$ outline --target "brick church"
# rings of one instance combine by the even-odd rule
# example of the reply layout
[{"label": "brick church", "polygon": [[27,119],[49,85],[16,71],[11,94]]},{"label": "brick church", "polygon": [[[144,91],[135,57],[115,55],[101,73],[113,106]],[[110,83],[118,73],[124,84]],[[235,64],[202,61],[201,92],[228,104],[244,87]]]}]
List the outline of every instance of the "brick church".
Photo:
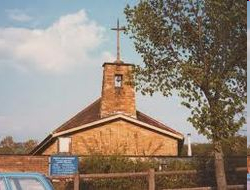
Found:
[{"label": "brick church", "polygon": [[[135,92],[132,80],[132,72],[134,65],[121,62],[118,54],[117,59],[114,63],[103,63],[103,70],[102,93],[100,98],[78,113],[72,118],[56,129],[41,142],[31,153],[34,155],[42,155],[65,154],[79,155],[102,154],[107,155],[116,154],[134,156],[175,156],[179,155],[184,140],[184,136],[175,130],[137,110],[135,100]],[[119,29],[119,24],[117,28]]]}]

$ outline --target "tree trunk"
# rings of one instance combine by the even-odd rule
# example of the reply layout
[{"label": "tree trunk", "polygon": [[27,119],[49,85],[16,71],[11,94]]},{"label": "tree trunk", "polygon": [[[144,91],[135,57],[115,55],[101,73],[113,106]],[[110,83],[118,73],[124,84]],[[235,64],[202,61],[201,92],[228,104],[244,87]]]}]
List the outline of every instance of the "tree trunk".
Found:
[{"label": "tree trunk", "polygon": [[214,162],[215,166],[215,170],[217,186],[217,190],[226,190],[227,188],[227,184],[225,171],[224,164],[223,152],[222,147],[220,142],[214,142],[214,155],[215,159]]}]

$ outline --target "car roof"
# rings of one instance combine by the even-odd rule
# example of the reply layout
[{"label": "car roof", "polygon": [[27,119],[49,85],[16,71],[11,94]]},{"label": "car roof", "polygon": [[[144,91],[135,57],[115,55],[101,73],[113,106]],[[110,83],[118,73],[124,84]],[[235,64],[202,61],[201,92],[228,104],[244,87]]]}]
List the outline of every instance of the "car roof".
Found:
[{"label": "car roof", "polygon": [[30,172],[5,172],[1,173],[0,171],[0,177],[43,177],[44,175],[40,173]]}]

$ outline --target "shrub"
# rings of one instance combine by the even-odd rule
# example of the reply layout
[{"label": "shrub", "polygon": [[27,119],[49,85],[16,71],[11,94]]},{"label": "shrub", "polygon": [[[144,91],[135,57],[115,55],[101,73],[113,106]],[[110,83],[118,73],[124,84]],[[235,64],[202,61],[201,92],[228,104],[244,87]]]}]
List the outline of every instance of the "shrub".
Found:
[{"label": "shrub", "polygon": [[[158,171],[161,164],[159,160],[153,159],[131,159],[126,157],[114,156],[109,157],[100,155],[94,155],[94,156],[83,158],[81,160],[80,173],[106,173],[129,172],[137,172],[148,171],[151,167]],[[109,179],[105,179],[93,180],[81,183],[81,188],[90,190],[95,189],[106,190],[111,189],[122,190],[128,188],[132,190],[142,190],[147,189],[148,183],[146,177],[139,177],[135,178],[129,178]],[[169,188],[182,187],[193,187],[197,185],[197,178],[192,177],[188,177],[180,175],[174,175],[170,176],[156,176],[156,185],[157,189]],[[170,159],[162,166],[162,170],[166,171],[181,170],[186,170],[195,169],[195,165],[192,161],[188,160],[183,161],[183,160]]]},{"label": "shrub", "polygon": [[[155,177],[156,187],[157,190],[163,189],[174,188],[210,186],[215,186],[214,162],[212,157],[181,158],[148,159],[132,159],[127,157],[123,157],[118,155],[114,156],[93,155],[88,157],[81,157],[80,162],[80,168],[79,172],[84,174],[93,173],[102,173],[137,172],[147,171],[151,168],[154,168],[158,172],[160,164],[162,171],[198,170],[196,171],[200,172],[196,175],[185,175],[157,176]],[[85,181],[81,181],[80,189],[89,190],[122,190],[126,189],[135,190],[143,190],[148,188],[148,182],[146,177],[137,177],[135,178],[127,178],[105,179],[98,179]],[[231,184],[246,184],[245,172],[237,173],[233,171],[234,167],[246,166],[246,162],[244,158],[240,159],[236,156],[235,158],[225,159],[225,170],[232,169],[231,172],[227,172],[227,181]],[[72,189],[72,183],[68,183],[66,189]],[[58,189],[62,189],[60,186]]]},{"label": "shrub", "polygon": [[115,155],[111,156],[93,155],[93,156],[82,158],[80,161],[80,173],[107,173],[128,172],[135,172],[146,171],[150,169],[151,168],[155,168],[156,170],[159,166],[159,162],[152,160],[148,160],[136,159],[132,159],[125,157],[117,156]]},{"label": "shrub", "polygon": [[[125,157],[115,156],[110,156],[110,157],[99,155],[94,155],[94,156],[83,158],[80,163],[80,173],[106,173],[129,172],[135,172],[146,171],[150,168],[158,168],[157,162],[151,161],[143,161],[139,159],[133,160]],[[86,189],[90,190],[95,189],[105,190],[112,189],[121,190],[129,188],[132,190],[138,190],[147,189],[147,181],[145,177],[138,177],[136,178],[130,178],[108,179],[100,179],[82,182],[81,181],[81,185],[82,189]]]}]

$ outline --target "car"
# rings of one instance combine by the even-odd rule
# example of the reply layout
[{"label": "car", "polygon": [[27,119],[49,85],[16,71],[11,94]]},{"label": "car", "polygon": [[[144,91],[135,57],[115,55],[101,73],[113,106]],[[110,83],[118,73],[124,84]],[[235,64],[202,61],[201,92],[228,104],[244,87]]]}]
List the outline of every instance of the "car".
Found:
[{"label": "car", "polygon": [[248,173],[247,176],[247,190],[250,190],[250,173]]},{"label": "car", "polygon": [[28,173],[25,172],[21,173],[0,173],[0,190],[54,190],[54,189],[51,183],[46,177],[45,175],[38,173]]}]

